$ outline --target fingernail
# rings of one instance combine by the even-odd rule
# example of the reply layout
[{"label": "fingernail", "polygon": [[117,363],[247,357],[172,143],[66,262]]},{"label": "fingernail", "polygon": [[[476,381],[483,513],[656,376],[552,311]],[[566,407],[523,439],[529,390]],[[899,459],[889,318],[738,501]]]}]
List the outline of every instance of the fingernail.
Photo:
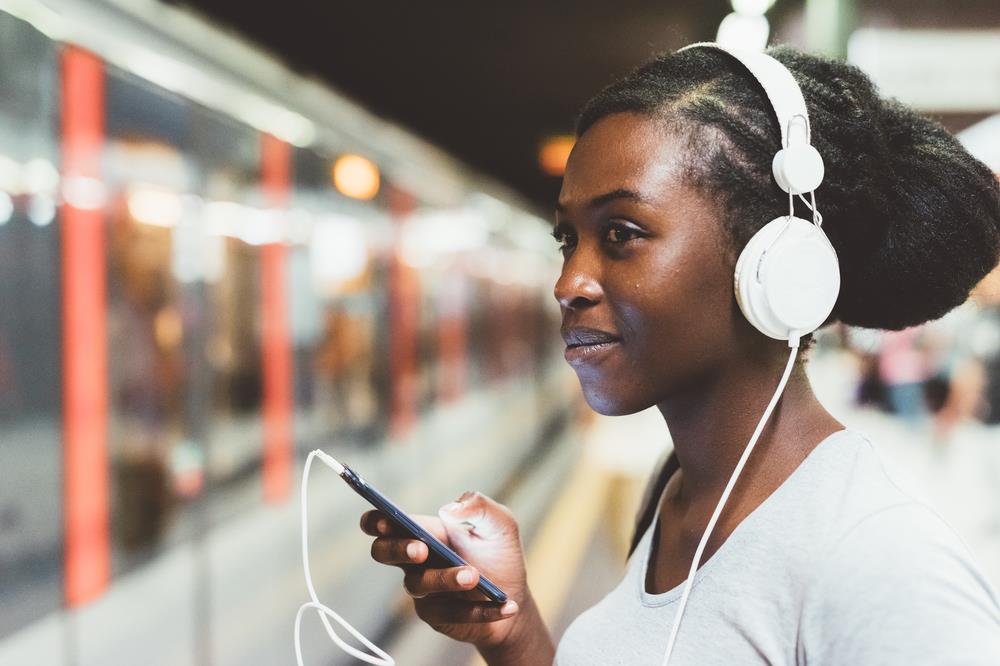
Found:
[{"label": "fingernail", "polygon": [[449,513],[456,513],[461,509],[462,505],[460,502],[453,502],[443,506],[440,510]]},{"label": "fingernail", "polygon": [[376,529],[381,535],[387,532],[387,520],[381,519],[377,522]]},{"label": "fingernail", "polygon": [[470,584],[474,581],[475,577],[474,573],[467,569],[462,569],[457,575],[456,579],[458,583],[462,585],[466,585]]},{"label": "fingernail", "polygon": [[517,612],[518,608],[517,604],[512,600],[508,600],[501,608],[500,612],[502,616],[507,616],[512,615]]},{"label": "fingernail", "polygon": [[418,555],[419,551],[419,546],[416,542],[412,542],[406,545],[406,552],[407,556],[411,559],[415,559]]}]

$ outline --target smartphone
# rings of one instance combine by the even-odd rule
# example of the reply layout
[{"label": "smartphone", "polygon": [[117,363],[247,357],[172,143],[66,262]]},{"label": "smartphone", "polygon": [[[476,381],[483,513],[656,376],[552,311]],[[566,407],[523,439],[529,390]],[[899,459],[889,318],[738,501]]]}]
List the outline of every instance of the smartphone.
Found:
[{"label": "smartphone", "polygon": [[[446,545],[429,533],[387,498],[346,465],[340,464],[343,468],[339,475],[351,488],[388,517],[397,527],[428,546],[429,555],[425,565],[435,568],[443,568],[469,565],[466,561]],[[494,602],[503,603],[507,600],[507,596],[497,585],[481,574],[476,588]]]}]

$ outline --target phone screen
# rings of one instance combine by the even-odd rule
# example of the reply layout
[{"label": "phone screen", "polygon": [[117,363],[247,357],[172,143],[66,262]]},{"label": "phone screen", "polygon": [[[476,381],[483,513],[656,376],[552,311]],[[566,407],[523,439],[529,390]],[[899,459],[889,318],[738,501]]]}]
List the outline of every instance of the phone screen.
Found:
[{"label": "phone screen", "polygon": [[[466,561],[446,545],[428,532],[354,471],[345,465],[342,477],[355,491],[383,513],[400,528],[428,546],[429,552],[427,566],[440,568],[469,565]],[[507,600],[507,596],[498,586],[481,574],[476,589],[483,593],[492,601],[502,603]]]}]

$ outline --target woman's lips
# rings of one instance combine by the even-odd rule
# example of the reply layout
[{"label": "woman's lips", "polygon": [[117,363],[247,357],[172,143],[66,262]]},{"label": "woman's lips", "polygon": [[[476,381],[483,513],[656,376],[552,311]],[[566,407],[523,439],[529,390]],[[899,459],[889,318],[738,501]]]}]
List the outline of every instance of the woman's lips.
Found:
[{"label": "woman's lips", "polygon": [[602,330],[583,327],[563,328],[562,336],[567,346],[565,352],[565,359],[572,365],[597,362],[607,356],[620,343],[620,339],[612,334]]},{"label": "woman's lips", "polygon": [[564,355],[567,362],[572,365],[589,364],[599,362],[609,355],[620,343],[616,340],[609,341],[591,344],[580,344],[571,346],[567,346]]}]

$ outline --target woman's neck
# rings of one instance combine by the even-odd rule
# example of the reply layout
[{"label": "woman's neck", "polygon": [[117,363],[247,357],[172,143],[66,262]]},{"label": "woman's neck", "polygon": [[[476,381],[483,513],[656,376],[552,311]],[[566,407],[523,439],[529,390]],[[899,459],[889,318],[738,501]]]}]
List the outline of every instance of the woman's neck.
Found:
[{"label": "woman's neck", "polygon": [[[762,368],[749,363],[740,365],[730,364],[725,372],[657,405],[666,421],[680,466],[680,477],[670,492],[670,500],[679,508],[690,508],[699,513],[717,502],[779,382],[783,368],[772,364]],[[733,501],[756,506],[787,478],[816,445],[831,433],[843,428],[823,407],[815,397],[801,362],[797,361],[784,391],[741,475],[742,481],[734,492]]]}]

